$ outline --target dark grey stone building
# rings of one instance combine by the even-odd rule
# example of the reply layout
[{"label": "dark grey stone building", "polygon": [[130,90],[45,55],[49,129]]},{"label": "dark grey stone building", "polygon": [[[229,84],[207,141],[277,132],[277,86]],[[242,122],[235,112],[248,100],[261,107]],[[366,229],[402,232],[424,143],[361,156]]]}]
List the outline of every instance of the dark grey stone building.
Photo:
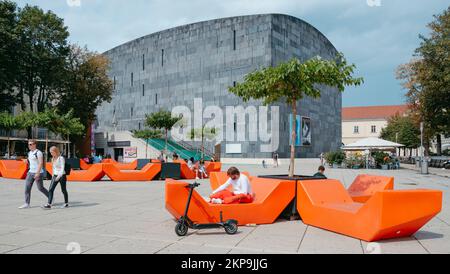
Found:
[{"label": "dark grey stone building", "polygon": [[[295,17],[279,14],[265,14],[225,18],[190,24],[154,33],[123,44],[104,53],[111,61],[110,77],[114,82],[113,102],[104,104],[97,110],[98,122],[97,132],[108,132],[143,128],[144,115],[161,109],[172,110],[173,107],[182,105],[194,110],[194,98],[202,98],[203,107],[212,106],[222,106],[225,124],[225,106],[260,106],[261,102],[253,101],[243,103],[241,99],[228,92],[229,87],[242,80],[246,74],[260,68],[276,65],[295,57],[303,61],[316,56],[326,59],[335,58],[337,51],[327,38],[311,25]],[[316,157],[322,152],[337,149],[341,144],[341,95],[336,89],[324,87],[320,99],[304,98],[298,105],[299,115],[311,118],[311,145],[297,148],[298,157]],[[256,158],[271,157],[271,152],[261,150],[260,144],[264,141],[247,139],[243,141],[231,140],[226,136],[243,131],[238,120],[231,128],[223,126],[222,157],[228,158],[241,157]],[[279,107],[278,143],[272,148],[277,151],[282,158],[289,156],[289,122],[290,108],[280,102]],[[247,118],[246,136],[259,129],[260,125],[252,126],[253,121]],[[277,128],[269,124],[269,130]],[[268,117],[274,117],[271,110]]]}]

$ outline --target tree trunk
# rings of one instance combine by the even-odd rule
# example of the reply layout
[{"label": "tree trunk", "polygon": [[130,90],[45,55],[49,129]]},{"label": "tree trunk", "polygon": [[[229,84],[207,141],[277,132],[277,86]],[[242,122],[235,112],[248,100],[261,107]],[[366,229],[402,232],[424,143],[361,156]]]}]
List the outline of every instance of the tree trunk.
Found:
[{"label": "tree trunk", "polygon": [[292,120],[292,137],[291,148],[290,161],[289,176],[292,177],[294,176],[295,168],[295,149],[297,134],[296,134],[297,114],[296,101],[293,101],[292,104],[293,119]]},{"label": "tree trunk", "polygon": [[168,131],[169,130],[165,129],[165,153],[167,153],[168,141]]},{"label": "tree trunk", "polygon": [[10,159],[10,137],[8,134],[7,147],[7,159]]},{"label": "tree trunk", "polygon": [[438,133],[436,137],[437,141],[437,155],[440,156],[441,156],[442,152],[442,144],[441,135],[439,134]]}]

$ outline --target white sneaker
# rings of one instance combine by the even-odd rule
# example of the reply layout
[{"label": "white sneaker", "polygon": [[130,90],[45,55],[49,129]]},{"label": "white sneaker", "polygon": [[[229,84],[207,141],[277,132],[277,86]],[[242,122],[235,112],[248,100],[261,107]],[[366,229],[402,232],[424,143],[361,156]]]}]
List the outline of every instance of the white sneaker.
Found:
[{"label": "white sneaker", "polygon": [[69,206],[69,204],[63,204],[60,208],[62,209],[70,207]]},{"label": "white sneaker", "polygon": [[215,199],[211,199],[211,203],[216,204],[222,204],[223,203],[222,199],[216,198],[218,199],[213,198]]},{"label": "white sneaker", "polygon": [[29,204],[25,204],[21,206],[17,209],[26,209],[30,208],[30,205]]},{"label": "white sneaker", "polygon": [[196,177],[196,180],[199,180],[199,177]]}]

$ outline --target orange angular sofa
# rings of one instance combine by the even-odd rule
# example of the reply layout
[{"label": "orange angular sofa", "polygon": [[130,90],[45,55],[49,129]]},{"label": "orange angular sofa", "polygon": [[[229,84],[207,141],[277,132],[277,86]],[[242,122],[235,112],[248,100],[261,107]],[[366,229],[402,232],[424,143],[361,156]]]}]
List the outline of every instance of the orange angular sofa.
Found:
[{"label": "orange angular sofa", "polygon": [[349,193],[353,200],[353,201],[363,203],[367,202],[376,192],[386,190],[394,190],[394,177],[381,176],[362,174],[356,177],[352,184],[348,189],[348,193]]},{"label": "orange angular sofa", "polygon": [[103,164],[103,170],[109,178],[113,181],[151,181],[161,170],[161,164],[151,163],[146,165],[140,170],[121,170],[117,168],[115,164]]},{"label": "orange angular sofa", "polygon": [[196,173],[189,168],[187,164],[184,160],[175,160],[174,163],[179,163],[180,165],[180,174],[182,179],[195,179],[196,177]]},{"label": "orange angular sofa", "polygon": [[[103,170],[103,164],[94,164],[87,170],[71,170],[71,174],[67,176],[67,180],[70,181],[90,182],[95,181],[99,181],[105,176],[105,172]],[[52,175],[53,175],[52,167],[52,163],[46,163],[46,168],[48,172]]]},{"label": "orange angular sofa", "polygon": [[205,168],[208,175],[212,172],[220,172],[221,170],[222,164],[219,162],[215,162],[205,161]]},{"label": "orange angular sofa", "polygon": [[102,163],[108,164],[112,164],[117,168],[120,170],[136,170],[138,165],[138,161],[137,159],[129,163],[120,163],[116,161],[113,159],[105,159],[101,161],[103,162]]},{"label": "orange angular sofa", "polygon": [[0,172],[2,177],[12,179],[25,179],[27,174],[28,169],[28,165],[27,162],[19,160],[0,160]]},{"label": "orange angular sofa", "polygon": [[92,165],[93,164],[89,164],[84,161],[84,160],[81,159],[79,160],[80,164],[80,168],[83,170],[88,170]]},{"label": "orange angular sofa", "polygon": [[299,181],[297,191],[297,208],[304,223],[310,225],[369,242],[385,239],[411,236],[442,210],[442,192],[433,190],[384,190],[376,192],[365,204],[354,202],[342,184],[336,180],[311,180],[309,181]]},{"label": "orange angular sofa", "polygon": [[[256,178],[251,181],[252,189],[256,194],[254,203],[244,204],[212,204],[207,202],[194,190],[188,215],[191,220],[196,223],[202,223],[219,222],[220,218],[220,212],[223,211],[223,219],[234,219],[238,221],[238,225],[255,224],[269,224],[275,222],[281,213],[294,198],[295,194],[295,189],[291,182],[279,180]],[[189,191],[186,187],[189,183],[166,179],[165,206],[169,213],[178,219],[183,215],[188,197]]]}]

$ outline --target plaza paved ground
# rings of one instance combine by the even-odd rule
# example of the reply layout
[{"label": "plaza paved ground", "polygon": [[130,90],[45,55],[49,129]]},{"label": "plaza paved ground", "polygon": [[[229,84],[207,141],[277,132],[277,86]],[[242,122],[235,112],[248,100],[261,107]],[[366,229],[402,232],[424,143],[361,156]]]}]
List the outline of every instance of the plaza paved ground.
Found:
[{"label": "plaza paved ground", "polygon": [[[70,182],[68,188],[72,207],[65,209],[54,209],[47,211],[40,208],[45,202],[44,196],[34,186],[32,196],[32,208],[27,210],[16,209],[23,203],[24,182],[0,178],[0,253],[69,253],[68,248],[69,243],[79,243],[81,253],[281,253],[368,253],[373,250],[383,253],[450,253],[450,217],[449,192],[450,181],[448,177],[433,175],[421,175],[407,168],[395,171],[372,170],[368,172],[374,174],[395,176],[396,189],[427,188],[438,189],[444,192],[443,210],[440,214],[412,237],[385,241],[380,242],[376,245],[305,225],[300,221],[290,221],[280,220],[274,224],[251,227],[240,227],[237,235],[227,235],[221,230],[190,231],[187,237],[179,238],[174,232],[175,223],[164,207],[164,182],[143,183],[139,182],[115,182],[80,183]],[[329,169],[325,172],[331,178],[340,179],[347,187],[359,173],[367,173],[366,170]],[[253,174],[281,174],[286,173],[287,166],[266,169],[253,165],[240,165],[241,170],[246,170]],[[318,160],[299,160],[297,164],[297,174],[313,174],[318,166]],[[201,194],[206,196],[210,191],[209,182],[205,181],[199,189]],[[55,192],[57,205],[63,200],[59,189]]]}]

